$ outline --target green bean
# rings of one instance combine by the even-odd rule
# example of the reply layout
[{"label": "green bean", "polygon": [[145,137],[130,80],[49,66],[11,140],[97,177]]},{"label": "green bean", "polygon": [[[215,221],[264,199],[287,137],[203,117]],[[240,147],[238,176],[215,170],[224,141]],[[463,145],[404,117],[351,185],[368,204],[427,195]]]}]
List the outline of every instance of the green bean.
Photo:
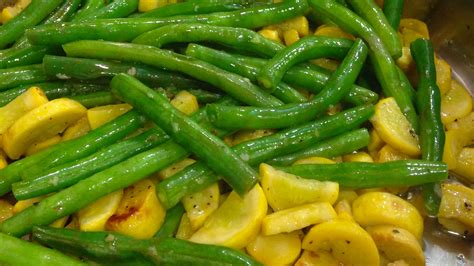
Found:
[{"label": "green bean", "polygon": [[81,181],[44,199],[36,205],[32,206],[4,221],[0,226],[0,231],[15,236],[21,236],[31,231],[34,226],[43,225],[47,225],[58,219],[72,214],[85,207],[91,203],[108,194],[115,191],[126,187],[164,168],[173,163],[186,157],[189,153],[174,143],[168,141],[161,145],[148,151],[139,154]]},{"label": "green bean", "polygon": [[105,86],[93,84],[84,83],[62,82],[52,82],[50,83],[37,83],[19,86],[19,87],[0,92],[0,107],[4,106],[20,95],[26,91],[31,87],[35,86],[38,87],[44,91],[46,95],[50,100],[67,96],[70,97],[109,90],[109,88]]},{"label": "green bean", "polygon": [[[236,55],[232,55],[225,52],[194,44],[190,44],[186,50],[186,54],[199,59],[210,63],[225,70],[233,72],[246,77],[254,81],[257,74],[267,61],[263,59],[246,57]],[[303,67],[292,67],[283,78],[284,81],[304,88],[314,93],[319,93],[322,89],[330,76],[321,72]],[[360,105],[368,103],[374,103],[379,99],[376,93],[364,88],[354,85],[347,96],[343,100],[354,105]],[[277,93],[279,90],[278,88],[273,94],[283,100]]]},{"label": "green bean", "polygon": [[162,239],[170,237],[174,237],[178,229],[182,216],[185,212],[185,210],[182,204],[178,204],[172,208],[168,210],[167,210],[165,219],[161,227],[158,232],[154,235],[154,238],[158,239]]},{"label": "green bean", "polygon": [[199,42],[197,41],[213,42],[243,51],[266,57],[271,57],[284,48],[283,45],[268,39],[262,36],[256,32],[248,29],[240,28],[218,26],[193,23],[195,24],[183,24],[169,25],[144,33],[133,40],[133,43],[151,45],[159,48],[170,43],[181,42]]},{"label": "green bean", "polygon": [[163,18],[133,18],[96,20],[87,22],[62,23],[54,25],[46,25],[32,29],[27,32],[27,36],[30,42],[37,45],[56,45],[63,44],[79,40],[96,40],[101,39],[109,41],[130,41],[141,34],[159,27],[172,24],[183,23],[201,23],[224,26],[235,27],[249,28],[253,29],[281,22],[290,18],[303,14],[308,8],[306,0],[291,0],[280,3],[250,8],[243,10],[197,15],[188,15]]},{"label": "green bean", "polygon": [[348,154],[363,148],[367,146],[371,140],[367,129],[363,128],[347,132],[311,146],[294,153],[271,159],[267,163],[274,165],[288,166],[300,159],[316,156],[330,158]]},{"label": "green bean", "polygon": [[[224,58],[216,56],[215,50],[194,44],[190,44],[186,50],[186,55],[193,57],[197,59],[205,61],[225,70],[242,76],[248,78],[252,82],[256,83],[256,79],[259,69],[238,63],[232,56],[223,52],[222,51]],[[306,97],[302,95],[299,91],[293,88],[285,83],[281,82],[272,94],[279,99],[285,103],[294,103],[305,102],[307,101]],[[209,53],[206,51],[210,51]]]},{"label": "green bean", "polygon": [[121,141],[110,146],[106,147],[91,155],[74,161],[51,168],[46,171],[30,177],[26,180],[19,182],[13,184],[12,189],[14,195],[17,200],[22,200],[44,195],[55,192],[72,185],[96,173],[106,169],[127,159],[137,154],[157,146],[170,139],[160,128],[153,128],[135,137]]},{"label": "green bean", "polygon": [[402,54],[402,47],[400,39],[397,33],[398,29],[394,29],[388,21],[384,14],[382,9],[372,0],[348,0],[349,4],[353,7],[356,13],[357,13],[371,25],[375,32],[380,38],[384,44],[391,56],[395,58],[399,58]]},{"label": "green bean", "polygon": [[[411,43],[410,49],[414,60],[416,64],[419,77],[419,81],[417,93],[417,106],[420,117],[420,143],[422,154],[422,159],[437,162],[442,161],[445,139],[444,125],[441,120],[441,94],[436,82],[436,70],[434,60],[434,52],[433,47],[430,41],[425,39],[418,39]],[[436,215],[439,209],[440,199],[435,190],[435,183],[423,185],[423,194],[425,201],[425,206],[429,214]]]},{"label": "green bean", "polygon": [[384,0],[383,11],[384,13],[388,23],[390,24],[395,31],[398,31],[402,14],[403,12],[404,0],[386,0],[385,2]]},{"label": "green bean", "polygon": [[34,26],[39,23],[44,19],[58,6],[64,1],[62,0],[32,0],[28,7],[24,10],[17,16],[11,20],[0,27],[0,48],[4,48],[15,41],[23,35],[25,29]]},{"label": "green bean", "polygon": [[20,239],[0,233],[0,242],[2,243],[2,247],[0,250],[0,264],[5,265],[30,265],[47,266],[82,265],[86,265],[86,264],[65,255],[55,250],[49,249],[36,244],[31,243],[24,240]]},{"label": "green bean", "polygon": [[282,79],[285,73],[293,66],[299,63],[314,59],[325,57],[342,60],[353,44],[351,40],[339,38],[335,38],[323,36],[308,36],[303,38],[284,49],[280,51],[271,59],[268,62],[258,75],[259,84],[268,89],[275,88]]},{"label": "green bean", "polygon": [[75,56],[105,59],[111,59],[123,61],[131,61],[143,63],[172,71],[177,71],[186,74],[199,80],[207,82],[221,89],[236,99],[247,104],[257,106],[274,106],[282,103],[268,93],[263,92],[260,88],[253,84],[247,79],[229,72],[220,69],[212,65],[187,56],[145,45],[106,42],[98,41],[77,41],[79,42],[70,43],[63,46],[68,56]]},{"label": "green bean", "polygon": [[370,24],[362,19],[350,10],[339,4],[333,0],[308,0],[315,11],[327,17],[333,21],[343,29],[350,33],[361,37],[367,42],[371,51],[369,52],[376,75],[382,87],[383,93],[388,97],[394,97],[398,105],[416,132],[418,132],[418,121],[416,112],[408,92],[400,89],[400,80],[398,71],[395,63],[385,45]]},{"label": "green bean", "polygon": [[20,181],[23,175],[33,174],[37,173],[58,165],[87,156],[95,152],[104,146],[110,145],[131,133],[144,124],[144,118],[134,111],[131,111],[108,123],[90,132],[85,136],[65,142],[60,143],[40,152],[9,164],[8,166],[0,170],[0,196],[4,195],[11,190],[11,185],[16,182]]},{"label": "green bean", "polygon": [[138,4],[139,0],[116,0],[103,7],[90,12],[87,16],[83,16],[80,18],[75,18],[76,21],[87,21],[97,19],[118,18],[125,17],[135,12],[138,8]]},{"label": "green bean", "polygon": [[145,12],[132,17],[149,18],[160,18],[181,15],[204,14],[242,9],[244,6],[243,4],[248,1],[234,0],[219,0],[221,1],[202,2],[191,2],[189,1],[181,3],[177,3],[172,5],[168,5]]},{"label": "green bean", "polygon": [[368,54],[368,50],[363,41],[358,38],[344,60],[327,82],[324,89],[309,102],[297,104],[290,104],[269,108],[241,107],[210,105],[208,111],[211,122],[220,128],[233,129],[257,129],[282,128],[307,122],[324,113],[329,107],[337,104],[349,91],[356,80]]},{"label": "green bean", "polygon": [[194,80],[178,73],[156,69],[145,65],[121,63],[90,59],[65,57],[59,56],[52,56],[46,55],[43,60],[43,68],[47,75],[58,77],[70,79],[71,78],[81,80],[88,80],[106,78],[112,78],[119,73],[127,73],[135,77],[150,86],[165,87],[174,87],[178,89],[195,89],[210,88],[209,84]]},{"label": "green bean", "polygon": [[[187,91],[196,97],[197,101],[201,104],[212,103],[217,101],[223,97],[224,97],[222,94],[205,90],[197,89],[186,89],[186,92]],[[167,94],[172,97],[176,96],[181,90],[174,87],[167,87],[166,90]]]},{"label": "green bean", "polygon": [[41,243],[45,244],[80,257],[85,257],[100,263],[111,264],[124,263],[128,265],[132,264],[147,265],[246,265],[261,265],[242,252],[229,248],[221,246],[199,244],[188,241],[172,238],[139,240],[126,236],[111,232],[82,232],[77,230],[65,229],[59,229],[44,227],[34,227],[33,232],[34,239]]},{"label": "green bean", "polygon": [[[222,140],[205,130],[192,120],[177,110],[162,96],[147,87],[134,78],[125,74],[120,74],[112,79],[111,86],[113,91],[157,124],[175,140],[179,144],[186,147],[207,164],[211,169],[224,176],[224,180],[238,193],[242,195],[249,191],[255,184],[258,180],[258,174],[231,150]],[[160,112],[153,111],[160,110]]]},{"label": "green bean", "polygon": [[416,101],[416,92],[404,72],[399,68],[397,68],[399,74],[400,82],[401,89],[407,92],[412,103],[415,103]]},{"label": "green bean", "polygon": [[100,9],[105,6],[105,1],[101,0],[85,0],[84,4],[81,8],[75,15],[72,20],[73,21],[80,21],[89,16],[91,16],[89,14],[93,13],[97,10]]},{"label": "green bean", "polygon": [[[343,111],[333,116],[326,117],[303,125],[287,129],[271,135],[254,140],[241,143],[232,148],[234,152],[247,161],[250,165],[254,166],[271,159],[298,151],[328,138],[338,135],[356,128],[369,119],[373,113],[373,106],[361,106],[349,110]],[[157,193],[161,203],[167,208],[173,207],[184,197],[197,192],[211,185],[219,180],[216,174],[201,161],[187,167],[173,176],[166,179],[159,183],[157,187]]]},{"label": "green bean", "polygon": [[52,79],[46,75],[43,70],[42,65],[31,65],[29,66],[24,66],[5,69],[0,69],[0,92],[8,89],[27,84],[47,81]]},{"label": "green bean", "polygon": [[73,96],[69,96],[67,97],[78,102],[82,104],[84,107],[89,108],[120,103],[120,101],[113,96],[111,92],[107,91],[99,91],[101,92],[97,92],[81,95]]},{"label": "green bean", "polygon": [[333,164],[316,164],[296,165],[285,167],[278,167],[278,169],[298,176],[304,178],[313,179],[321,181],[329,181],[338,182],[341,186],[358,189],[363,188],[394,187],[411,186],[446,180],[448,176],[447,164],[440,162],[436,162],[417,160],[401,160],[382,163],[348,162]]},{"label": "green bean", "polygon": [[50,47],[38,46],[26,45],[25,47],[19,48],[12,48],[5,52],[0,55],[0,68],[9,68],[30,65],[40,63],[46,54],[54,54],[58,53],[60,49],[56,47]]}]

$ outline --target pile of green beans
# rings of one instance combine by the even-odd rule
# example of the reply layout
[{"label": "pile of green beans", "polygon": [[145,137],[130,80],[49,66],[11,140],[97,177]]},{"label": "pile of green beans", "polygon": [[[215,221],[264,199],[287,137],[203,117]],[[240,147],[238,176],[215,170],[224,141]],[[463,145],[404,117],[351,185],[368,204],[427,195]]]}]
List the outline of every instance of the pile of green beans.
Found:
[{"label": "pile of green beans", "polygon": [[[386,0],[382,10],[371,0],[307,0],[288,0],[278,3],[268,0],[190,0],[164,6],[142,13],[138,12],[140,0],[32,0],[29,6],[17,16],[0,27],[0,89],[0,109],[33,86],[41,88],[49,100],[65,97],[78,101],[87,108],[119,103],[129,103],[134,109],[77,138],[59,143],[30,156],[12,162],[0,171],[0,197],[19,201],[39,197],[43,199],[0,223],[0,264],[51,265],[81,265],[88,263],[128,265],[262,265],[243,252],[225,247],[199,244],[174,238],[185,214],[182,200],[215,184],[226,185],[243,197],[259,182],[258,165],[263,163],[307,179],[338,182],[340,186],[355,189],[400,186],[422,186],[427,212],[436,216],[439,200],[435,192],[435,186],[448,177],[447,165],[441,162],[444,142],[444,130],[440,117],[440,96],[436,81],[433,47],[427,39],[412,42],[411,51],[420,79],[416,92],[395,61],[403,53],[397,32],[404,0]],[[82,232],[78,230],[46,227],[57,220],[72,215],[114,191],[126,188],[190,156],[197,161],[156,184],[156,196],[167,211],[163,224],[151,239],[141,240],[113,232]],[[363,150],[371,141],[367,126],[379,97],[393,97],[419,137],[422,154],[421,159],[380,163],[345,162],[333,164],[292,165],[298,160],[314,156],[331,158]],[[306,36],[289,46],[267,39],[255,30],[309,14],[317,20],[339,27],[355,36],[354,40],[320,36]],[[184,89],[195,96],[200,109],[188,116],[173,107],[169,100]],[[237,131],[267,129],[275,130],[272,134],[238,143],[226,143]],[[334,72],[309,62],[318,58],[329,58],[341,62]],[[31,233],[32,243],[19,238]],[[382,87],[382,96],[371,89]],[[78,257],[80,261],[59,252]],[[335,106],[341,109],[331,114]]]}]

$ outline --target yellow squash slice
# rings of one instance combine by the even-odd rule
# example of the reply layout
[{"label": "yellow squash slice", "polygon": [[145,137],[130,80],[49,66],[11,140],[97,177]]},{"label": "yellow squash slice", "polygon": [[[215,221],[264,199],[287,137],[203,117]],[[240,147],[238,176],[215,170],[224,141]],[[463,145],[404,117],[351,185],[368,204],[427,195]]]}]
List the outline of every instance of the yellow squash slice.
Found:
[{"label": "yellow squash slice", "polygon": [[89,205],[81,210],[77,213],[78,223],[80,230],[85,231],[101,231],[105,230],[105,226],[108,219],[115,213],[119,206],[121,200],[123,196],[123,190],[118,190],[107,195]]},{"label": "yellow squash slice", "polygon": [[356,153],[345,155],[343,157],[343,161],[348,162],[374,162],[373,158],[367,153],[365,152],[356,152]]},{"label": "yellow squash slice", "polygon": [[195,96],[187,91],[182,90],[173,99],[170,103],[177,109],[187,115],[190,115],[195,112],[199,109],[199,105],[197,100]]},{"label": "yellow squash slice", "polygon": [[300,235],[303,233],[300,231],[295,231],[295,232],[284,234],[280,234],[269,236],[258,235],[246,248],[247,253],[257,260],[265,265],[290,265],[297,259],[301,251],[301,242]]},{"label": "yellow squash slice", "polygon": [[61,132],[70,125],[75,122],[80,118],[85,115],[86,110],[82,105],[75,101],[64,98],[51,101],[32,110],[21,117],[9,128],[3,137],[3,146],[4,150],[11,159],[17,159],[24,154],[28,147],[35,143],[45,140]]},{"label": "yellow squash slice", "polygon": [[267,164],[261,164],[260,168],[261,184],[267,198],[269,204],[275,212],[276,211],[281,210],[305,204],[317,202],[327,202],[332,205],[336,200],[338,196],[339,187],[338,183],[332,182],[323,182],[315,180],[303,179],[291,174],[278,170]]},{"label": "yellow squash slice", "polygon": [[463,148],[460,153],[457,159],[457,167],[453,170],[456,174],[460,174],[459,175],[470,183],[474,183],[474,148]]},{"label": "yellow squash slice", "polygon": [[13,216],[13,205],[10,204],[10,203],[3,199],[0,199],[0,223],[1,223],[5,220]]},{"label": "yellow squash slice", "polygon": [[113,105],[109,105],[96,107],[92,108],[87,111],[87,116],[91,129],[97,128],[106,123],[131,110],[133,107],[128,104],[117,104]]},{"label": "yellow squash slice", "polygon": [[418,138],[412,127],[399,108],[394,98],[390,97],[378,102],[375,108],[375,114],[371,119],[371,121],[378,134],[383,141],[389,144],[394,148],[408,155],[415,156],[420,155],[420,150]]},{"label": "yellow squash slice", "polygon": [[442,195],[440,207],[438,217],[442,218],[455,220],[463,224],[469,228],[472,233],[474,226],[474,189],[469,188],[460,184],[451,183],[442,184]]},{"label": "yellow squash slice", "polygon": [[60,135],[58,134],[50,138],[40,142],[32,144],[25,152],[25,155],[28,156],[32,155],[43,150],[60,142],[61,142],[62,139]]},{"label": "yellow squash slice", "polygon": [[340,219],[336,219],[316,225],[310,230],[303,240],[302,248],[314,252],[323,251],[331,253],[332,256],[343,265],[359,265],[363,266],[372,265],[379,265],[380,260],[377,248],[373,240],[367,232],[356,223]]},{"label": "yellow squash slice", "polygon": [[191,225],[191,226],[195,232],[198,229],[203,225],[205,221],[219,206],[219,202],[220,192],[219,187],[217,183],[216,183],[199,192],[193,194],[182,199],[182,202],[185,209]]},{"label": "yellow squash slice", "polygon": [[176,234],[176,238],[186,240],[190,238],[195,232],[196,231],[192,229],[190,221],[186,213],[184,213],[180,221]]},{"label": "yellow squash slice", "polygon": [[65,141],[77,138],[85,135],[86,134],[91,130],[87,116],[84,116],[66,129],[64,132],[62,136],[62,141]]},{"label": "yellow squash slice", "polygon": [[301,256],[295,264],[295,266],[338,266],[342,265],[328,252],[324,251],[319,251],[315,252],[306,250],[304,250]]},{"label": "yellow squash slice", "polygon": [[326,202],[322,202],[318,203],[307,204],[275,212],[268,215],[263,219],[262,226],[262,235],[275,235],[281,233],[289,233],[306,227],[312,225],[335,219],[337,216],[336,212],[330,204]]},{"label": "yellow squash slice", "polygon": [[240,197],[236,192],[232,192],[220,207],[212,214],[208,218],[203,225],[189,240],[193,242],[208,244],[212,244],[221,245],[237,249],[241,249],[249,244],[251,240],[255,238],[260,229],[262,221],[267,212],[267,202],[261,187],[258,184],[244,196]]},{"label": "yellow squash slice", "polygon": [[354,219],[362,226],[391,225],[403,228],[410,232],[419,240],[421,240],[423,231],[423,219],[416,208],[408,202],[398,196],[384,192],[369,192],[358,197],[352,204],[352,208]]},{"label": "yellow squash slice", "polygon": [[466,88],[458,82],[453,80],[451,89],[442,97],[441,106],[441,117],[443,124],[447,124],[452,122],[458,119],[467,116],[471,112],[473,104],[472,98]]}]

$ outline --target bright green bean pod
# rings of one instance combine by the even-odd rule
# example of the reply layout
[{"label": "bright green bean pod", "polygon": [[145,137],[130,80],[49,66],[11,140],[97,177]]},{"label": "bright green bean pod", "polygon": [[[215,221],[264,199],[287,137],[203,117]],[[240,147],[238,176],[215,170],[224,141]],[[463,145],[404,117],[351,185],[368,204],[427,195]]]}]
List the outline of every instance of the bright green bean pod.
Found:
[{"label": "bright green bean pod", "polygon": [[73,21],[81,21],[88,17],[90,13],[94,13],[96,10],[100,9],[105,6],[105,1],[101,0],[85,0],[85,2],[81,8],[74,16],[72,20]]},{"label": "bright green bean pod", "polygon": [[135,77],[149,86],[158,87],[174,87],[181,90],[184,89],[188,90],[193,89],[211,89],[207,83],[201,82],[187,77],[179,73],[162,70],[144,65],[113,62],[93,59],[65,57],[61,56],[52,56],[46,55],[43,60],[43,67],[46,74],[50,76],[59,77],[66,79],[91,80],[105,78],[110,79],[120,73],[126,73]]},{"label": "bright green bean pod", "polygon": [[[205,61],[225,70],[233,72],[246,77],[256,82],[256,76],[261,69],[267,62],[267,60],[256,58],[245,57],[231,54],[195,44],[190,44],[186,50],[186,54],[199,59]],[[287,72],[283,78],[284,81],[306,89],[314,93],[318,93],[322,90],[330,75],[315,70],[302,67],[293,67]],[[347,96],[344,97],[344,101],[355,105],[360,105],[370,103],[375,103],[378,99],[378,94],[367,89],[354,85]],[[278,86],[273,94],[283,100],[282,96],[277,93],[281,90]],[[285,84],[280,82],[280,85]]]},{"label": "bright green bean pod", "polygon": [[106,169],[123,161],[137,154],[157,146],[170,139],[160,128],[153,128],[135,137],[121,141],[104,148],[93,154],[84,158],[54,167],[44,172],[29,177],[25,180],[13,184],[12,189],[14,195],[17,200],[22,200],[48,194],[48,193],[55,192],[72,185],[96,173]]},{"label": "bright green bean pod", "polygon": [[218,12],[231,11],[241,9],[246,6],[242,5],[248,1],[236,0],[219,0],[221,1],[199,2],[190,2],[190,1],[168,5],[158,8],[156,8],[147,12],[139,14],[132,17],[149,18],[159,18],[175,16],[181,15],[204,14]]},{"label": "bright green bean pod", "polygon": [[262,264],[255,261],[250,257],[242,252],[229,248],[221,246],[199,244],[184,240],[172,238],[139,240],[126,236],[111,232],[82,232],[77,230],[65,229],[59,229],[44,227],[35,227],[33,233],[34,238],[41,243],[46,244],[55,248],[75,255],[92,259],[100,263],[118,263],[146,265],[237,265],[257,266]]},{"label": "bright green bean pod", "polygon": [[382,163],[350,162],[345,162],[334,164],[308,164],[296,165],[285,167],[277,167],[278,169],[298,176],[304,178],[322,181],[331,181],[339,183],[343,187],[355,188],[359,189],[364,188],[395,187],[408,186],[412,186],[441,181],[447,179],[448,175],[447,165],[442,162],[435,162],[419,160],[401,160]]},{"label": "bright green bean pod", "polygon": [[9,192],[12,184],[21,180],[22,176],[26,171],[30,174],[34,174],[64,163],[88,156],[103,147],[110,145],[123,138],[137,129],[142,126],[144,122],[144,118],[135,111],[131,111],[104,125],[90,132],[82,137],[65,142],[60,143],[40,152],[9,164],[8,166],[0,170],[0,197]]},{"label": "bright green bean pod", "polygon": [[[420,117],[420,143],[422,155],[422,159],[437,162],[442,161],[445,139],[444,125],[441,120],[441,94],[436,82],[436,70],[434,60],[434,52],[433,47],[430,41],[425,39],[416,39],[410,46],[412,56],[416,64],[419,75],[419,82],[417,92],[417,106]],[[440,198],[435,191],[435,184],[428,184],[423,186],[423,194],[425,201],[425,206],[428,212],[432,215],[437,215],[439,208]]]},{"label": "bright green bean pod", "polygon": [[380,38],[385,45],[387,49],[391,56],[395,58],[399,58],[402,54],[402,47],[400,39],[397,33],[398,29],[394,29],[387,19],[381,8],[372,0],[347,0],[357,13],[371,25],[375,32]]},{"label": "bright green bean pod", "polygon": [[[242,76],[247,78],[251,81],[255,83],[257,82],[256,78],[260,69],[252,67],[238,63],[232,56],[223,52],[224,58],[214,55],[218,55],[212,49],[197,45],[198,44],[190,44],[186,50],[186,55],[205,61],[225,70]],[[281,82],[277,87],[272,93],[276,97],[285,103],[297,103],[306,102],[307,98],[298,91],[285,83]],[[207,53],[208,50],[211,50],[210,53]]]},{"label": "bright green bean pod", "polygon": [[[187,148],[203,161],[212,169],[223,176],[224,180],[238,193],[242,195],[251,189],[258,180],[258,174],[226,145],[223,141],[211,133],[205,130],[192,120],[174,108],[164,97],[150,89],[131,76],[120,74],[112,79],[111,86],[113,91],[157,124],[175,140],[179,144]],[[161,110],[157,113],[155,110]]]},{"label": "bright green bean pod", "polygon": [[82,19],[75,19],[78,21],[82,21],[98,19],[117,18],[125,17],[135,12],[138,8],[138,4],[139,0],[115,0],[106,6],[96,10],[90,13],[86,16],[82,17]]},{"label": "bright green bean pod", "polygon": [[159,230],[154,236],[154,238],[158,239],[162,239],[170,237],[174,237],[177,231],[182,217],[185,212],[185,210],[182,204],[179,204],[166,211],[166,214],[165,219],[162,225]]},{"label": "bright green bean pod", "polygon": [[0,92],[0,107],[4,106],[20,95],[26,91],[31,87],[35,86],[38,87],[44,91],[46,95],[50,100],[63,97],[73,97],[78,95],[82,95],[92,93],[106,91],[110,89],[105,86],[101,85],[84,83],[64,82],[51,82],[49,83],[37,83],[19,86],[19,87]]},{"label": "bright green bean pod", "polygon": [[63,46],[68,56],[75,56],[92,58],[107,59],[138,62],[173,71],[177,71],[188,75],[202,81],[207,82],[216,87],[221,89],[236,99],[244,103],[255,106],[273,106],[281,104],[279,100],[265,92],[245,78],[223,70],[205,62],[183,55],[149,46],[136,44],[117,43],[98,41],[77,41],[79,42],[70,43]]},{"label": "bright green bean pod", "polygon": [[412,103],[415,103],[416,101],[416,92],[408,78],[403,71],[399,68],[397,68],[399,74],[400,82],[401,89],[407,92]]},{"label": "bright green bean pod", "polygon": [[36,25],[44,19],[56,8],[64,1],[62,0],[32,0],[28,7],[24,10],[17,16],[6,23],[0,27],[0,49],[4,48],[10,44],[14,42],[23,35],[24,31],[28,28]]},{"label": "bright green bean pod", "polygon": [[329,58],[342,60],[352,46],[353,45],[353,41],[347,39],[327,37],[325,36],[308,36],[299,40],[291,45],[280,51],[271,59],[268,62],[258,75],[259,84],[268,89],[275,88],[282,79],[285,73],[294,65],[313,59],[330,57]]},{"label": "bright green bean pod", "polygon": [[23,85],[51,80],[51,78],[46,75],[43,70],[42,65],[32,65],[28,66],[24,66],[5,69],[0,69],[0,92],[12,88]]},{"label": "bright green bean pod", "polygon": [[120,103],[120,101],[114,97],[112,93],[108,91],[99,91],[101,92],[97,92],[81,95],[73,96],[69,96],[67,97],[78,102],[82,104],[84,107],[89,108]]},{"label": "bright green bean pod", "polygon": [[308,7],[306,0],[290,0],[282,3],[254,7],[242,10],[226,12],[218,12],[209,14],[176,16],[164,18],[138,18],[110,19],[96,20],[88,22],[82,22],[64,23],[53,25],[46,25],[32,29],[27,32],[27,36],[30,42],[37,45],[56,45],[63,44],[79,40],[97,40],[101,39],[109,41],[131,41],[139,35],[162,26],[181,23],[200,23],[232,27],[238,27],[254,29],[268,25],[278,23],[296,16],[304,14]]},{"label": "bright green bean pod", "polygon": [[382,41],[370,24],[365,21],[350,10],[339,4],[333,0],[308,0],[314,10],[334,21],[340,27],[350,33],[361,37],[368,43],[370,50],[370,57],[377,77],[382,87],[383,93],[388,97],[394,97],[398,105],[416,132],[418,132],[418,121],[416,112],[413,104],[410,100],[410,95],[404,90],[400,90],[400,79],[396,64]]},{"label": "bright green bean pod", "polygon": [[[250,165],[254,166],[277,157],[296,152],[323,140],[338,135],[356,128],[369,119],[373,114],[373,106],[362,106],[343,111],[335,115],[319,119],[316,121],[281,131],[272,135],[241,143],[232,148],[234,152],[247,161]],[[174,175],[160,182],[156,188],[158,196],[161,202],[166,208],[170,208],[174,206],[184,197],[197,192],[211,185],[219,180],[216,174],[201,161],[191,165]]]},{"label": "bright green bean pod", "polygon": [[285,47],[281,44],[266,38],[254,31],[248,29],[200,24],[194,24],[183,24],[169,25],[144,33],[133,40],[133,43],[149,45],[154,46],[159,48],[171,43],[182,42],[186,43],[203,41],[208,42],[213,42],[243,51],[270,58]]},{"label": "bright green bean pod", "polygon": [[57,54],[61,50],[56,47],[35,46],[27,45],[26,47],[20,48],[14,48],[10,49],[6,52],[0,55],[0,68],[9,68],[30,65],[40,63],[46,54]]},{"label": "bright green bean pod", "polygon": [[386,0],[385,2],[384,0],[383,11],[384,13],[388,23],[390,24],[395,31],[398,31],[403,10],[404,4],[404,0]]},{"label": "bright green bean pod", "polygon": [[80,265],[88,265],[70,257],[69,257],[57,251],[20,239],[0,233],[0,241],[2,244],[0,251],[0,264],[5,265],[27,265],[50,266],[60,266],[69,265],[73,266]]},{"label": "bright green bean pod", "polygon": [[[223,98],[225,96],[222,94],[206,90],[198,89],[185,89],[187,91],[195,96],[197,100],[200,104],[212,103],[217,101]],[[167,87],[165,90],[169,97],[172,97],[176,96],[179,92],[183,90],[183,89],[179,89],[174,87]]]},{"label": "bright green bean pod", "polygon": [[342,134],[323,141],[294,153],[271,159],[266,163],[273,165],[288,166],[300,159],[307,158],[313,156],[331,158],[351,153],[367,146],[370,141],[370,136],[367,129],[363,128],[344,133]]},{"label": "bright green bean pod", "polygon": [[348,52],[346,57],[335,72],[333,73],[322,91],[313,98],[310,102],[297,104],[290,104],[269,108],[245,107],[222,106],[214,104],[208,107],[208,114],[212,123],[220,128],[233,129],[258,129],[283,128],[307,122],[324,113],[330,106],[335,105],[347,94],[356,80],[363,66],[368,53],[367,47],[360,38],[354,42],[353,46]]},{"label": "bright green bean pod", "polygon": [[15,236],[21,236],[31,231],[34,226],[47,225],[58,219],[72,214],[85,207],[91,203],[108,194],[115,191],[126,187],[150,175],[187,156],[188,152],[172,142],[167,142],[155,148],[132,157],[121,163],[107,169],[79,182],[78,183],[44,199],[36,205],[32,206],[4,221],[0,226],[0,231]]}]

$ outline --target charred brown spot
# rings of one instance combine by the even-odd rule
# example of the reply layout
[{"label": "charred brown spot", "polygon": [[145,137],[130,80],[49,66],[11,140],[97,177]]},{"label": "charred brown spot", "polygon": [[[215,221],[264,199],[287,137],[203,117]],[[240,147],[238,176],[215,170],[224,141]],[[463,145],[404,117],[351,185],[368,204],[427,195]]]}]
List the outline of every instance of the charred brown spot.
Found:
[{"label": "charred brown spot", "polygon": [[115,214],[108,219],[107,223],[117,224],[125,221],[139,211],[137,208],[133,207],[132,207],[128,209],[127,210],[125,213],[119,214]]}]

